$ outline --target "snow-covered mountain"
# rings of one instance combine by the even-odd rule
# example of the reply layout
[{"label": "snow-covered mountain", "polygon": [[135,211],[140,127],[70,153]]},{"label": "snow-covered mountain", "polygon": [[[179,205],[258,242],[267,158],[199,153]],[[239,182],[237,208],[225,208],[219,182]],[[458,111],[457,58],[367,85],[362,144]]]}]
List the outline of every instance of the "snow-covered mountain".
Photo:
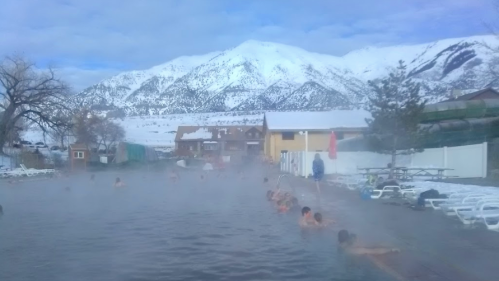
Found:
[{"label": "snow-covered mountain", "polygon": [[476,36],[464,38],[447,39],[425,44],[384,47],[369,47],[351,52],[341,57],[312,53],[296,47],[275,43],[250,40],[232,49],[199,56],[181,57],[146,70],[125,72],[105,80],[84,90],[76,96],[80,102],[98,109],[128,115],[140,115],[174,113],[230,111],[239,110],[313,110],[361,107],[369,93],[367,81],[385,77],[402,59],[406,63],[411,77],[423,83],[425,95],[434,100],[446,98],[452,89],[459,89],[465,92],[491,86],[499,86],[486,70],[496,59],[489,47],[498,47],[495,36]]}]

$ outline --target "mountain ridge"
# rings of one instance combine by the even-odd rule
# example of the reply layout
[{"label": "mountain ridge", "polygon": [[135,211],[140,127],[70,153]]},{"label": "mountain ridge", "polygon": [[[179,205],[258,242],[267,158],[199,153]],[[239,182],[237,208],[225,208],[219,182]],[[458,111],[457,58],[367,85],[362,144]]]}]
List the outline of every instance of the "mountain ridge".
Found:
[{"label": "mountain ridge", "polygon": [[405,61],[411,78],[422,83],[424,95],[432,101],[446,99],[451,89],[458,88],[466,92],[488,86],[497,86],[494,78],[484,74],[487,68],[494,60],[495,56],[485,44],[495,47],[499,45],[494,36],[473,36],[472,37],[445,39],[424,44],[381,47],[368,47],[352,51],[340,57],[310,52],[297,47],[277,43],[249,40],[233,48],[196,56],[183,56],[148,69],[123,72],[85,89],[76,96],[80,103],[112,114],[131,115],[156,115],[174,113],[209,112],[244,110],[323,110],[339,108],[360,108],[369,95],[368,80],[383,78],[401,60]]}]

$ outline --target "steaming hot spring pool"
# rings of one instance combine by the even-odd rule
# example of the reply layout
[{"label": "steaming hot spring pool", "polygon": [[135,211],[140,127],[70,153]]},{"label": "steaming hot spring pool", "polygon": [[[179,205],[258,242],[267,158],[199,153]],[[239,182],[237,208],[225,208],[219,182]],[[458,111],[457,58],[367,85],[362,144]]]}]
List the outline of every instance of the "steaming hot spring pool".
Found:
[{"label": "steaming hot spring pool", "polygon": [[[202,183],[198,174],[188,173],[181,174],[181,181],[175,184],[169,182],[164,174],[148,172],[116,172],[96,173],[96,183],[91,185],[89,174],[54,180],[25,181],[14,186],[0,180],[0,203],[5,210],[0,219],[0,280],[18,281],[23,280],[51,281],[96,280],[226,280],[234,281],[255,280],[389,280],[386,276],[364,262],[347,257],[337,249],[336,238],[337,229],[301,230],[297,223],[300,214],[279,214],[266,199],[261,174],[257,170],[243,180],[232,174],[225,179],[209,178]],[[117,175],[128,185],[124,188],[115,188],[111,185]]]}]

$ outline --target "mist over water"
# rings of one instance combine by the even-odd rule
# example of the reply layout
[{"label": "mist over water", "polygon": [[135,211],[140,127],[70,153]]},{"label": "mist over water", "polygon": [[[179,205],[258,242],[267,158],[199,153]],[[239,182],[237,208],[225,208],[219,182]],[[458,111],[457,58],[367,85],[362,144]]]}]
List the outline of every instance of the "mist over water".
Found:
[{"label": "mist over water", "polygon": [[[301,230],[298,225],[299,213],[279,214],[265,197],[264,176],[261,168],[248,168],[243,179],[237,174],[227,172],[223,178],[216,178],[216,172],[210,172],[204,181],[200,179],[201,171],[180,173],[180,181],[176,183],[169,181],[166,173],[133,171],[96,173],[94,184],[90,180],[90,173],[61,179],[28,181],[13,186],[0,181],[0,203],[4,208],[4,215],[0,217],[0,280],[169,280],[388,280],[375,269],[338,253],[336,242],[337,229]],[[112,187],[116,177],[120,177],[127,186],[122,188]],[[309,193],[297,198],[311,198]]]}]

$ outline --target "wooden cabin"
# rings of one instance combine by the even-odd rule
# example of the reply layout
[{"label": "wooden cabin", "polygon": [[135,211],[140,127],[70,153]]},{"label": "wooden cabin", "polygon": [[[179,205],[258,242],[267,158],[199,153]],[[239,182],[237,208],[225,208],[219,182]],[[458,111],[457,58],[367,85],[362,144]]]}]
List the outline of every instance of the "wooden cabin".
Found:
[{"label": "wooden cabin", "polygon": [[82,144],[72,144],[69,146],[68,153],[69,153],[68,158],[70,162],[71,167],[70,165],[72,171],[75,170],[85,170],[87,167],[87,163],[90,157],[90,152],[86,145]]}]

